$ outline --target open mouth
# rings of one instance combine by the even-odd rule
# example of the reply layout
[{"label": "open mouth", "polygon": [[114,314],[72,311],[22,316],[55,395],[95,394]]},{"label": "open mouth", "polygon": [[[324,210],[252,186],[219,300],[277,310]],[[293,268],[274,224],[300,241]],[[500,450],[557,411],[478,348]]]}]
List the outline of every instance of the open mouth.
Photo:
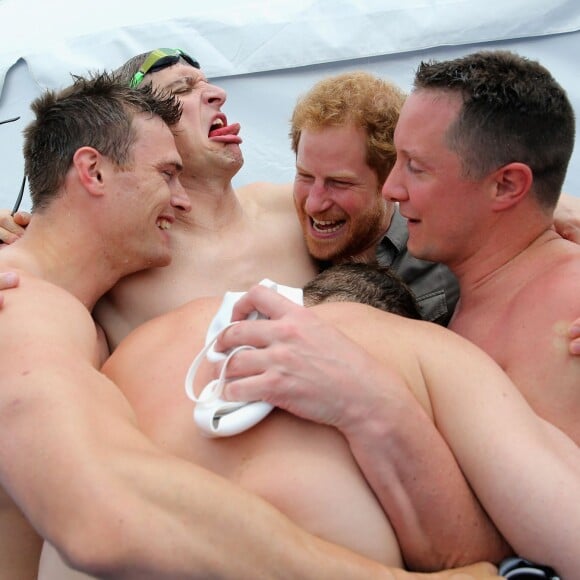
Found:
[{"label": "open mouth", "polygon": [[243,140],[239,137],[240,123],[227,124],[227,119],[224,115],[220,114],[213,120],[208,133],[208,137],[215,142],[239,144]]},{"label": "open mouth", "polygon": [[161,217],[159,219],[158,217],[156,224],[159,229],[164,230],[169,230],[171,226],[171,221],[165,218]]},{"label": "open mouth", "polygon": [[226,125],[225,120],[221,118],[216,118],[213,122],[210,128],[208,135],[210,137],[217,135],[219,135],[219,131],[225,127]]},{"label": "open mouth", "polygon": [[347,220],[317,220],[314,218],[310,217],[312,228],[315,231],[322,234],[331,234],[336,232],[340,230],[345,224]]}]

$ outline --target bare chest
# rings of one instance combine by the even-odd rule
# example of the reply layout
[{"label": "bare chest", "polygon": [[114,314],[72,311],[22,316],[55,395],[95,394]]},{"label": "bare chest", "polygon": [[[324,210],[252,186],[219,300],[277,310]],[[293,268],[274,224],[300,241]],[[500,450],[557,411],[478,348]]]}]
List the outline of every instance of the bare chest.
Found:
[{"label": "bare chest", "polygon": [[281,224],[268,224],[262,232],[258,223],[253,222],[245,227],[229,231],[188,234],[181,232],[174,240],[172,263],[168,266],[135,274],[120,281],[99,304],[95,311],[95,316],[104,329],[113,347],[133,329],[144,322],[180,306],[195,298],[206,296],[221,296],[227,291],[245,291],[266,277],[286,285],[301,287],[317,273],[306,251],[302,240],[293,232],[285,231]]}]

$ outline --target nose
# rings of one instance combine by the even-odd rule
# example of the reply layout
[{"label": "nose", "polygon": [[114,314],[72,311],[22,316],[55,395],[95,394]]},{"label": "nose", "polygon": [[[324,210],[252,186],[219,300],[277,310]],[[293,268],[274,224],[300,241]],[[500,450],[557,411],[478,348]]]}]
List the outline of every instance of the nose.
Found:
[{"label": "nose", "polygon": [[191,210],[191,202],[188,196],[179,179],[175,179],[175,184],[171,191],[170,203],[172,207],[181,212],[185,213],[189,213]]},{"label": "nose", "polygon": [[386,201],[395,202],[399,202],[408,198],[408,194],[403,182],[402,175],[402,171],[397,160],[382,187],[381,194]]},{"label": "nose", "polygon": [[322,213],[332,206],[332,200],[328,193],[327,189],[322,181],[315,180],[306,192],[306,197],[304,203],[305,211],[310,214]]},{"label": "nose", "polygon": [[209,82],[204,93],[204,97],[207,103],[217,105],[219,107],[223,106],[227,99],[227,94],[225,90]]}]

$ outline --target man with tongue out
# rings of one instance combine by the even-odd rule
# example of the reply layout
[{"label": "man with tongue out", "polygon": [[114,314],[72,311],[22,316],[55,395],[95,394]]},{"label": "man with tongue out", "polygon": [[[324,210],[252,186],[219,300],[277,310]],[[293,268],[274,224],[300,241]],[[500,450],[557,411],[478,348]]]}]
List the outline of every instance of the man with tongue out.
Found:
[{"label": "man with tongue out", "polygon": [[318,272],[306,249],[293,207],[290,185],[250,184],[235,191],[231,181],[243,164],[239,123],[229,123],[222,109],[226,99],[225,91],[209,82],[195,60],[180,50],[159,49],[131,59],[118,70],[127,83],[137,86],[150,82],[154,87],[169,91],[180,100],[183,110],[182,117],[175,131],[175,141],[183,161],[183,169],[180,179],[192,205],[192,212],[180,212],[170,230],[173,258],[169,266],[125,278],[97,305],[93,313],[105,330],[112,350],[128,332],[142,323],[181,305],[196,297],[221,295],[228,290],[245,290],[262,279],[269,278],[281,284],[301,287]]}]

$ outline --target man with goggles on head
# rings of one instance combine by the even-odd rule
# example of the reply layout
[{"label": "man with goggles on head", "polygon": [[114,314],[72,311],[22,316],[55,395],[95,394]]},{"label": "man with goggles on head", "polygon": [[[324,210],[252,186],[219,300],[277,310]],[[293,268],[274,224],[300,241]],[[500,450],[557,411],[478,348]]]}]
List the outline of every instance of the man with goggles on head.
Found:
[{"label": "man with goggles on head", "polygon": [[[315,275],[316,269],[308,255],[294,211],[290,187],[263,183],[251,184],[234,191],[232,180],[243,164],[239,123],[229,123],[223,109],[227,96],[224,90],[208,82],[197,60],[179,49],[159,49],[134,57],[116,71],[134,88],[149,82],[155,87],[169,91],[179,99],[183,108],[182,118],[174,132],[177,147],[184,164],[181,180],[194,210],[178,216],[170,231],[174,258],[169,268],[152,270],[141,276],[128,277],[97,305],[94,314],[105,330],[110,345],[113,350],[129,330],[196,297],[222,294],[227,290],[244,290],[263,278],[271,278],[282,284],[300,287]],[[180,282],[168,284],[168,280]]]}]

